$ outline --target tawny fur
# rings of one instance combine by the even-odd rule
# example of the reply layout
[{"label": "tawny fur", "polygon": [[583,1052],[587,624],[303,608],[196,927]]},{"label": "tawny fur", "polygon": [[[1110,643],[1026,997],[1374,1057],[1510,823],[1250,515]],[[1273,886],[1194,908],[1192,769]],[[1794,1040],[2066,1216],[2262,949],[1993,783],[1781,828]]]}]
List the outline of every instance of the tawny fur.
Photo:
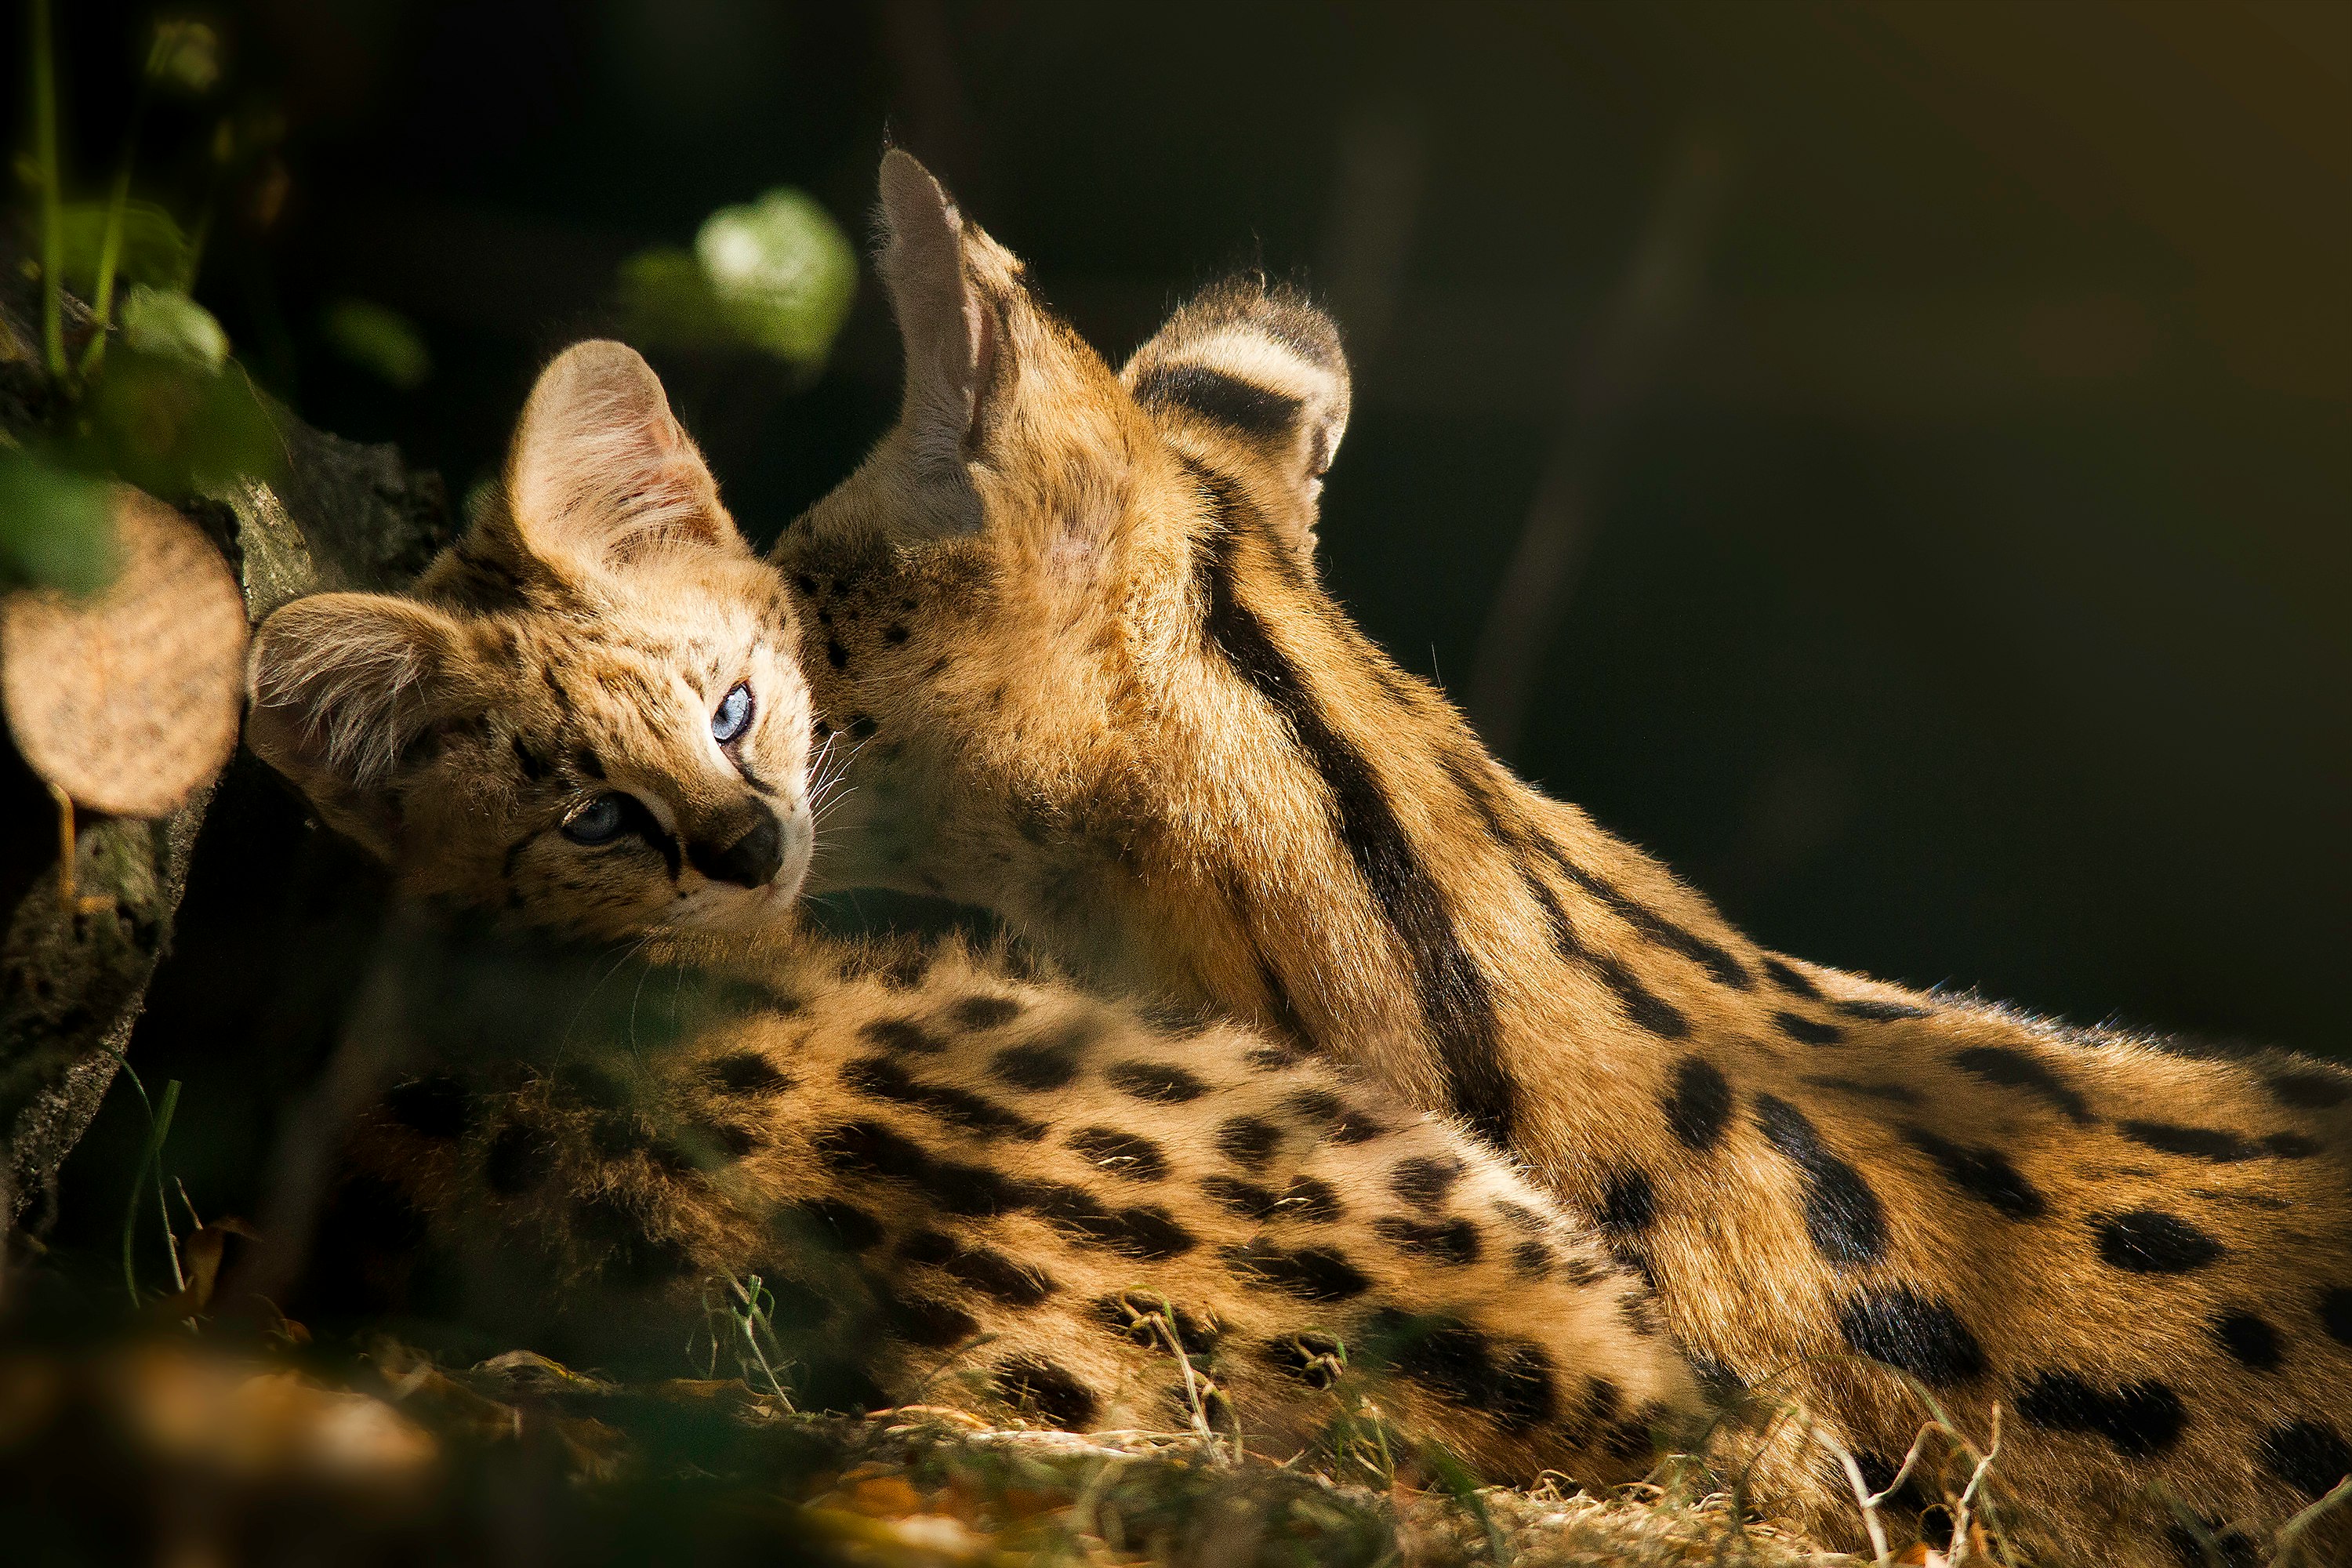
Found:
[{"label": "tawny fur", "polygon": [[803,1403],[941,1404],[1081,1429],[1207,1430],[1285,1455],[1330,1440],[1372,1399],[1404,1450],[1432,1438],[1485,1475],[1528,1479],[1550,1468],[1595,1484],[1640,1476],[1662,1443],[1688,1434],[1696,1399],[1689,1373],[1667,1347],[1647,1289],[1503,1160],[1438,1119],[1382,1110],[1339,1074],[1237,1025],[1160,1023],[950,948],[871,952],[824,944],[620,977],[656,994],[635,1031],[550,1027],[543,1049],[470,1037],[461,1020],[436,1015],[444,1060],[396,1085],[352,1142],[352,1169],[420,1215],[435,1263],[482,1321],[586,1364],[681,1372],[693,1343],[730,1369],[752,1360],[729,1315],[756,1292],[769,1318],[761,1349]]},{"label": "tawny fur", "polygon": [[[775,556],[800,596],[819,731],[857,737],[818,887],[887,886],[985,904],[1086,977],[1197,1000],[1281,1031],[1506,1145],[1654,1281],[1676,1337],[1705,1364],[1804,1408],[1874,1467],[1902,1455],[1924,1411],[1886,1363],[1914,1373],[1980,1442],[2005,1412],[1995,1490],[2026,1539],[2086,1560],[2201,1558],[2164,1492],[2224,1541],[2257,1542],[2352,1469],[2352,1074],[2277,1051],[2208,1055],[2169,1041],[2061,1026],[1965,997],[1913,992],[1764,952],[1656,863],[1496,764],[1440,691],[1397,668],[1360,634],[1314,576],[1315,482],[1345,419],[1345,374],[1328,322],[1297,298],[1242,279],[1187,308],[1117,374],[1037,301],[1015,262],[891,154],[882,265],[908,336],[906,414],[856,475],[787,531]],[[1758,1475],[1769,1502],[1836,1531],[1847,1489],[1822,1453],[1781,1430]],[[981,387],[969,412],[931,392],[940,379]],[[950,315],[983,330],[952,338],[929,324]]]},{"label": "tawny fur", "polygon": [[[544,375],[517,441],[513,483],[409,597],[329,594],[278,610],[256,639],[252,744],[387,859],[407,892],[572,938],[636,938],[660,967],[541,991],[523,970],[465,987],[413,978],[407,1002],[440,1063],[391,1089],[352,1148],[353,1180],[414,1215],[488,1328],[520,1302],[550,1312],[566,1352],[596,1360],[681,1350],[754,1274],[763,1280],[787,1347],[835,1396],[1004,1405],[1076,1426],[1181,1427],[1189,1420],[1295,1449],[1359,1411],[1367,1387],[1404,1439],[1441,1443],[1489,1475],[1527,1479],[1551,1467],[1596,1482],[1638,1475],[1700,1412],[1693,1373],[1664,1337],[1647,1286],[1508,1163],[1444,1118],[1390,1104],[1277,1035],[1199,1016],[1162,1023],[954,950],[882,954],[787,933],[812,814],[810,703],[792,656],[802,634],[777,574],[747,553],[643,362],[613,343],[572,349]],[[740,683],[753,703],[749,730],[720,745],[711,715]],[[625,800],[626,830],[581,843],[590,812]],[[740,846],[759,835],[774,853],[749,872]],[[398,713],[402,733],[387,747],[368,728]],[[607,994],[629,998],[620,1018],[594,1011]]]}]

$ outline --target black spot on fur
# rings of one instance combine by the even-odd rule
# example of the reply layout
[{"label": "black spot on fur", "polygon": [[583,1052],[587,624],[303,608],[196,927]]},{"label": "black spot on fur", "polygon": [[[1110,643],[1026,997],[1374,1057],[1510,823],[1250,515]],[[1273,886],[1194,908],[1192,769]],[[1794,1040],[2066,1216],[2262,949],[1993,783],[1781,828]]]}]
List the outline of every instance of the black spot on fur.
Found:
[{"label": "black spot on fur", "polygon": [[903,625],[893,623],[886,626],[883,635],[885,642],[894,647],[905,644],[910,637],[909,628]]},{"label": "black spot on fur", "polygon": [[2087,1108],[2082,1095],[2046,1065],[2025,1052],[2003,1047],[1972,1047],[1956,1053],[1952,1058],[1954,1065],[1983,1080],[2000,1086],[2024,1089],[2038,1096],[2078,1124],[2089,1124],[2096,1120]]},{"label": "black spot on fur", "polygon": [[591,1250],[601,1254],[600,1266],[605,1275],[623,1289],[648,1289],[674,1281],[695,1268],[690,1257],[676,1239],[651,1236],[640,1216],[626,1205],[613,1197],[597,1197],[582,1202],[573,1212],[578,1234]]},{"label": "black spot on fur", "polygon": [[990,1070],[999,1080],[1024,1091],[1043,1092],[1064,1088],[1076,1077],[1081,1047],[1068,1039],[1007,1047],[994,1054]]},{"label": "black spot on fur", "polygon": [[951,1025],[964,1030],[980,1031],[1003,1026],[1017,1017],[1023,1010],[1023,1004],[1011,998],[984,995],[971,995],[961,999],[947,1008],[947,1017]]},{"label": "black spot on fur", "polygon": [[1263,1167],[1279,1147],[1282,1135],[1279,1126],[1262,1119],[1245,1116],[1230,1119],[1219,1127],[1216,1136],[1217,1148],[1224,1157],[1245,1170],[1255,1171]]},{"label": "black spot on fur", "polygon": [[1281,1372],[1313,1389],[1325,1390],[1336,1384],[1346,1369],[1346,1351],[1342,1341],[1328,1333],[1309,1330],[1272,1341],[1260,1349],[1261,1358]]},{"label": "black spot on fur", "polygon": [[924,1226],[908,1234],[900,1243],[897,1250],[899,1257],[909,1262],[920,1265],[938,1265],[952,1258],[961,1250],[961,1244],[945,1232]]},{"label": "black spot on fur", "polygon": [[916,1021],[906,1018],[880,1018],[868,1021],[859,1028],[860,1037],[883,1048],[925,1055],[938,1055],[946,1048],[945,1042]]},{"label": "black spot on fur", "polygon": [[1222,1248],[1220,1257],[1235,1272],[1304,1300],[1328,1302],[1350,1300],[1370,1289],[1370,1280],[1338,1252],[1321,1248],[1286,1249],[1262,1239],[1244,1246]]},{"label": "black spot on fur", "polygon": [[861,1208],[834,1197],[815,1197],[779,1212],[779,1223],[790,1221],[793,1227],[838,1250],[852,1254],[863,1253],[879,1243],[884,1232],[879,1221]]},{"label": "black spot on fur", "polygon": [[2020,1393],[2016,1409],[2028,1425],[2046,1430],[2084,1432],[2105,1436],[2119,1453],[2128,1458],[2145,1458],[2165,1451],[2177,1442],[2187,1417],[2180,1398],[2167,1385],[2152,1380],[2128,1385],[2109,1396],[2075,1373],[2060,1372],[2038,1374]]},{"label": "black spot on fur", "polygon": [[1932,1008],[1898,1001],[1870,999],[1851,999],[1833,1003],[1835,1009],[1846,1016],[1861,1020],[1883,1022],[1923,1018],[1932,1016]]},{"label": "black spot on fur", "polygon": [[1401,1200],[1425,1210],[1433,1210],[1443,1205],[1454,1184],[1467,1173],[1467,1164],[1454,1155],[1415,1157],[1399,1163],[1391,1177],[1391,1189]]},{"label": "black spot on fur", "polygon": [[985,1247],[960,1251],[940,1266],[946,1273],[996,1300],[1013,1307],[1031,1307],[1048,1300],[1055,1288],[1054,1280],[1041,1269]]},{"label": "black spot on fur", "polygon": [[2321,1069],[2280,1072],[2266,1079],[2273,1094],[2285,1105],[2303,1110],[2327,1110],[2340,1106],[2352,1098],[2352,1076]]},{"label": "black spot on fur", "polygon": [[1935,1162],[1949,1183],[2015,1219],[2032,1219],[2047,1212],[2047,1203],[2035,1186],[1995,1150],[1964,1148],[1922,1128],[1908,1125],[1901,1131],[1906,1141]]},{"label": "black spot on fur", "polygon": [[932,1298],[901,1293],[888,1305],[885,1321],[889,1332],[910,1344],[926,1349],[945,1349],[965,1342],[980,1331],[978,1322],[961,1309]]},{"label": "black spot on fur", "polygon": [[1816,1045],[1840,1044],[1845,1038],[1845,1031],[1841,1026],[1811,1020],[1789,1011],[1778,1011],[1773,1016],[1773,1023],[1782,1033],[1802,1043]]},{"label": "black spot on fur", "polygon": [[1070,1147],[1112,1177],[1149,1184],[1164,1179],[1168,1167],[1166,1157],[1160,1146],[1143,1136],[1105,1127],[1087,1127],[1071,1133],[1066,1141]]},{"label": "black spot on fur", "polygon": [[971,1216],[1006,1213],[1022,1205],[1026,1194],[1018,1184],[996,1170],[939,1159],[880,1122],[866,1121],[837,1125],[820,1135],[814,1142],[818,1157],[838,1169],[909,1184],[945,1213]]},{"label": "black spot on fur", "polygon": [[1676,1140],[1694,1152],[1704,1152],[1719,1142],[1733,1110],[1733,1096],[1725,1076],[1713,1065],[1696,1056],[1684,1058],[1675,1069],[1671,1088],[1663,1100],[1668,1126]]},{"label": "black spot on fur", "polygon": [[1837,1076],[1811,1075],[1801,1079],[1807,1085],[1882,1100],[1894,1104],[1915,1105],[1921,1100],[1918,1092],[1904,1085],[1874,1083]]},{"label": "black spot on fur", "polygon": [[2318,1313],[2326,1331],[2339,1342],[2352,1346],[2352,1287],[2336,1287],[2321,1290],[2318,1300]]},{"label": "black spot on fur", "polygon": [[1305,1224],[1319,1225],[1335,1223],[1342,1216],[1343,1209],[1336,1192],[1328,1183],[1314,1177],[1300,1175],[1294,1178],[1278,1202],[1271,1217],[1294,1220]]},{"label": "black spot on fur", "polygon": [[2256,1142],[2228,1131],[2140,1121],[2118,1121],[2116,1130],[2125,1137],[2158,1151],[2218,1163],[2240,1163],[2263,1157],[2304,1158],[2316,1152],[2315,1142],[2293,1133],[2273,1134]]},{"label": "black spot on fur", "polygon": [[504,1127],[492,1138],[485,1157],[484,1175],[492,1191],[505,1196],[516,1196],[535,1188],[552,1169],[552,1151],[540,1130],[518,1123]]},{"label": "black spot on fur", "polygon": [[1255,1047],[1246,1054],[1244,1060],[1253,1069],[1265,1072],[1276,1072],[1288,1070],[1301,1065],[1307,1058],[1307,1053],[1295,1045],[1285,1043],[1276,1043]]},{"label": "black spot on fur", "polygon": [[1083,1188],[1060,1183],[1034,1183],[1027,1190],[1027,1204],[1046,1222],[1075,1240],[1140,1258],[1163,1259],[1181,1255],[1195,1247],[1195,1240],[1165,1208],[1149,1205],[1112,1210]]},{"label": "black spot on fur", "polygon": [[1331,1142],[1345,1145],[1355,1145],[1373,1141],[1388,1135],[1396,1129],[1359,1110],[1351,1108],[1344,1110],[1328,1133]]},{"label": "black spot on fur", "polygon": [[1243,535],[1259,527],[1253,510],[1233,482],[1197,465],[1187,465],[1213,510],[1213,531],[1195,557],[1195,577],[1206,611],[1202,630],[1230,668],[1281,717],[1325,785],[1337,818],[1338,836],[1391,928],[1408,963],[1420,1008],[1436,1047],[1451,1107],[1473,1130],[1499,1145],[1509,1146],[1517,1117],[1517,1090],[1503,1059],[1501,1028],[1486,974],[1463,943],[1450,902],[1405,831],[1370,762],[1354,742],[1336,730],[1304,675],[1276,643],[1264,619],[1239,596],[1236,556]]},{"label": "black spot on fur", "polygon": [[1811,1122],[1794,1106],[1772,1095],[1757,1096],[1756,1122],[1771,1146],[1796,1166],[1804,1178],[1803,1208],[1808,1233],[1818,1251],[1834,1266],[1848,1267],[1873,1262],[1884,1254],[1886,1241],[1885,1215],[1876,1196],[1855,1169],[1827,1148]]},{"label": "black spot on fur", "polygon": [[717,1058],[704,1068],[704,1077],[717,1091],[726,1094],[751,1096],[781,1093],[793,1088],[793,1080],[758,1052],[741,1051]]},{"label": "black spot on fur", "polygon": [[1647,1229],[1654,1221],[1656,1210],[1654,1186],[1647,1174],[1638,1169],[1623,1168],[1612,1174],[1604,1186],[1597,1219],[1603,1230],[1620,1237],[1634,1236]]},{"label": "black spot on fur", "polygon": [[1553,1418],[1559,1405],[1553,1370],[1542,1349],[1528,1342],[1493,1337],[1451,1318],[1416,1318],[1385,1308],[1370,1320],[1370,1338],[1382,1342],[1383,1354],[1402,1375],[1455,1405],[1487,1415],[1507,1431],[1528,1431]]},{"label": "black spot on fur", "polygon": [[1621,961],[1604,952],[1588,951],[1586,960],[1616,996],[1628,1020],[1642,1029],[1665,1038],[1680,1038],[1689,1034],[1688,1021],[1679,1010],[1650,991]]},{"label": "black spot on fur", "polygon": [[1841,1308],[1840,1325],[1843,1340],[1855,1352],[1909,1373],[1936,1386],[1975,1378],[1985,1370],[1984,1357],[1978,1341],[1948,1303],[1905,1287],[1858,1296]]},{"label": "black spot on fur", "polygon": [[829,666],[835,670],[845,669],[848,661],[847,651],[836,637],[828,637],[825,646],[825,653]]},{"label": "black spot on fur", "polygon": [[470,1128],[473,1118],[473,1100],[462,1080],[446,1074],[435,1074],[395,1086],[385,1096],[385,1107],[399,1123],[420,1135],[438,1139],[461,1138]]},{"label": "black spot on fur", "polygon": [[1149,408],[1181,407],[1253,439],[1272,440],[1288,437],[1295,429],[1302,408],[1302,400],[1200,364],[1155,364],[1137,378],[1135,399]]},{"label": "black spot on fur", "polygon": [[2352,1473],[2352,1448],[2335,1428],[2324,1423],[2305,1420],[2271,1429],[2262,1440],[2264,1463],[2276,1475],[2307,1499],[2317,1500]]},{"label": "black spot on fur", "polygon": [[1519,1278],[1530,1280],[1541,1279],[1550,1273],[1552,1258],[1549,1247],[1542,1240],[1529,1239],[1517,1244],[1511,1250],[1513,1272]]},{"label": "black spot on fur", "polygon": [[1776,986],[1787,994],[1816,1000],[1822,994],[1814,983],[1802,973],[1780,957],[1767,954],[1762,961],[1767,973]]},{"label": "black spot on fur", "polygon": [[1115,1089],[1139,1099],[1161,1103],[1184,1103],[1206,1094],[1208,1087],[1198,1076],[1178,1066],[1143,1061],[1126,1061],[1114,1064],[1106,1070],[1104,1077]]},{"label": "black spot on fur", "polygon": [[1276,1194],[1267,1187],[1230,1176],[1212,1175],[1202,1180],[1201,1190],[1212,1201],[1241,1216],[1254,1220],[1264,1220],[1273,1213]]},{"label": "black spot on fur", "polygon": [[898,1060],[888,1057],[855,1058],[844,1065],[841,1075],[844,1084],[866,1095],[926,1110],[958,1127],[984,1137],[1007,1136],[1031,1142],[1043,1138],[1048,1129],[1041,1123],[960,1087],[926,1082],[913,1078]]},{"label": "black spot on fur", "polygon": [[1298,1121],[1326,1129],[1335,1126],[1346,1110],[1338,1096],[1326,1089],[1311,1089],[1294,1093],[1283,1103],[1286,1113]]},{"label": "black spot on fur", "polygon": [[2237,1362],[2253,1370],[2267,1371],[2275,1369],[2282,1361],[2282,1350],[2276,1331],[2263,1317],[2250,1311],[2237,1310],[2224,1313],[2213,1319],[2210,1327],[2217,1342]]},{"label": "black spot on fur", "polygon": [[510,735],[511,750],[525,780],[535,783],[544,779],[551,770],[551,764],[530,747],[520,734]]},{"label": "black spot on fur", "polygon": [[1095,1394],[1071,1373],[1037,1356],[1010,1358],[998,1365],[992,1375],[995,1391],[1009,1405],[1033,1413],[1049,1426],[1063,1430],[1084,1430],[1094,1418],[1099,1405]]},{"label": "black spot on fur", "polygon": [[694,1117],[679,1129],[679,1139],[676,1146],[693,1168],[709,1170],[728,1162],[743,1159],[765,1144],[766,1136],[760,1129],[705,1117]]},{"label": "black spot on fur", "polygon": [[2103,1217],[2094,1223],[2101,1258],[2117,1268],[2137,1273],[2183,1273],[2203,1268],[2222,1256],[2222,1246],[2189,1223],[2164,1211],[2143,1209]]},{"label": "black spot on fur", "polygon": [[2200,1521],[2203,1536],[2184,1522],[2175,1522],[2166,1528],[2166,1538],[2182,1568],[2260,1568],[2265,1554],[2249,1536],[2237,1530],[2221,1531],[2218,1520]]},{"label": "black spot on fur", "polygon": [[1475,1262],[1481,1252],[1481,1237],[1475,1224],[1463,1218],[1437,1221],[1420,1221],[1400,1216],[1385,1216],[1376,1220],[1372,1227],[1379,1236],[1401,1250],[1419,1256],[1430,1257],[1449,1266],[1464,1266]]}]

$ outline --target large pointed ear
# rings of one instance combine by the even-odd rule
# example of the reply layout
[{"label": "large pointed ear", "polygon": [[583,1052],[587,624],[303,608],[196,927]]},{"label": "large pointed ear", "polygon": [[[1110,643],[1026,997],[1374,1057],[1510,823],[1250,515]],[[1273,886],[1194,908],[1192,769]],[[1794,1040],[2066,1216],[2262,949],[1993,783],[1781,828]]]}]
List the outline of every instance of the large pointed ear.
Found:
[{"label": "large pointed ear", "polygon": [[1323,477],[1334,459],[1350,414],[1350,383],[1338,328],[1328,315],[1295,292],[1245,275],[1213,286],[1180,309],[1129,361],[1120,376],[1133,395],[1160,424],[1212,448],[1237,449],[1245,468],[1267,479],[1269,510],[1302,552],[1311,555]]},{"label": "large pointed ear", "polygon": [[297,599],[268,616],[254,638],[249,659],[247,742],[255,752],[303,791],[324,820],[387,860],[397,843],[398,812],[389,787],[409,746],[435,721],[452,711],[456,670],[467,645],[464,627],[453,616],[417,601],[380,595],[338,593]]},{"label": "large pointed ear", "polygon": [[901,331],[906,355],[906,388],[900,423],[919,473],[950,498],[949,525],[968,528],[978,523],[977,500],[970,500],[964,465],[979,450],[1003,404],[1015,369],[1017,312],[1024,303],[1020,262],[964,217],[937,180],[911,155],[895,149],[885,154],[880,172],[880,241],[877,265]]},{"label": "large pointed ear", "polygon": [[593,340],[572,345],[544,369],[530,394],[512,446],[506,475],[506,505],[509,519],[530,552],[554,564],[615,570],[663,550],[685,548],[746,550],[698,448],[672,414],[659,379],[637,352],[618,342]]}]

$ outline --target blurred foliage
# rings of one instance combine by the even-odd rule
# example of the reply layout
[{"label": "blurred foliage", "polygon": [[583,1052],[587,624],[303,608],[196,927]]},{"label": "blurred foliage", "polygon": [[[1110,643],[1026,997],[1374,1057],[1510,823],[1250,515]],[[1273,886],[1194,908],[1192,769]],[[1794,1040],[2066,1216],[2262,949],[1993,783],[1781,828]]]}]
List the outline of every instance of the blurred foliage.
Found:
[{"label": "blurred foliage", "polygon": [[855,300],[857,254],[835,221],[814,199],[798,190],[778,187],[748,205],[719,209],[703,223],[691,253],[670,246],[643,251],[624,264],[619,285],[625,333],[643,345],[687,348],[745,347],[770,354],[808,373],[822,367]]},{"label": "blurred foliage", "polygon": [[0,448],[0,591],[25,587],[55,589],[76,595],[95,594],[108,585],[117,570],[111,513],[103,481],[54,466],[22,447]]},{"label": "blurred foliage", "polygon": [[407,318],[388,307],[362,300],[342,299],[331,302],[322,313],[320,326],[327,342],[346,360],[370,372],[398,389],[414,390],[431,376],[431,356],[418,331]]},{"label": "blurred foliage", "polygon": [[226,332],[209,311],[184,294],[133,283],[120,312],[124,339],[133,350],[164,360],[174,361],[209,374],[218,374],[227,360],[229,346]]},{"label": "blurred foliage", "polygon": [[[147,201],[128,201],[121,209],[121,228],[116,272],[121,279],[159,289],[176,289],[184,288],[192,254],[188,239],[177,222],[162,207]],[[95,294],[99,280],[110,205],[103,202],[65,203],[60,213],[64,247],[63,278],[67,288],[88,298]]]},{"label": "blurred foliage", "polygon": [[[274,419],[259,391],[232,361],[208,369],[184,341],[168,341],[161,349],[134,340],[121,344],[101,377],[86,389],[68,448],[91,468],[104,468],[162,499],[220,491],[245,479],[274,483],[282,472],[283,458]],[[175,295],[178,304],[158,313],[189,331],[201,309]]]},{"label": "blurred foliage", "polygon": [[194,95],[207,91],[220,76],[219,42],[214,28],[202,22],[184,20],[158,21],[146,66],[149,79],[167,83]]}]

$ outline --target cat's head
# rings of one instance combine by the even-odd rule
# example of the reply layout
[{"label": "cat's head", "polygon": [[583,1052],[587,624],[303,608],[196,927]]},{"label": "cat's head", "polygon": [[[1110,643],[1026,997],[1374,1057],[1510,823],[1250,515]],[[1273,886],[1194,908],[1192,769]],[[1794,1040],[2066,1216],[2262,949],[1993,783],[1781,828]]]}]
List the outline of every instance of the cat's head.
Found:
[{"label": "cat's head", "polygon": [[409,595],[326,593],[288,604],[264,622],[251,653],[248,744],[305,793],[320,816],[390,863],[405,891],[461,900],[579,934],[611,939],[654,930],[749,930],[786,921],[812,852],[810,696],[796,663],[800,630],[781,579],[740,538],[697,449],[672,415],[656,375],[632,349],[593,341],[571,347],[544,370],[528,401],[499,489]]}]

